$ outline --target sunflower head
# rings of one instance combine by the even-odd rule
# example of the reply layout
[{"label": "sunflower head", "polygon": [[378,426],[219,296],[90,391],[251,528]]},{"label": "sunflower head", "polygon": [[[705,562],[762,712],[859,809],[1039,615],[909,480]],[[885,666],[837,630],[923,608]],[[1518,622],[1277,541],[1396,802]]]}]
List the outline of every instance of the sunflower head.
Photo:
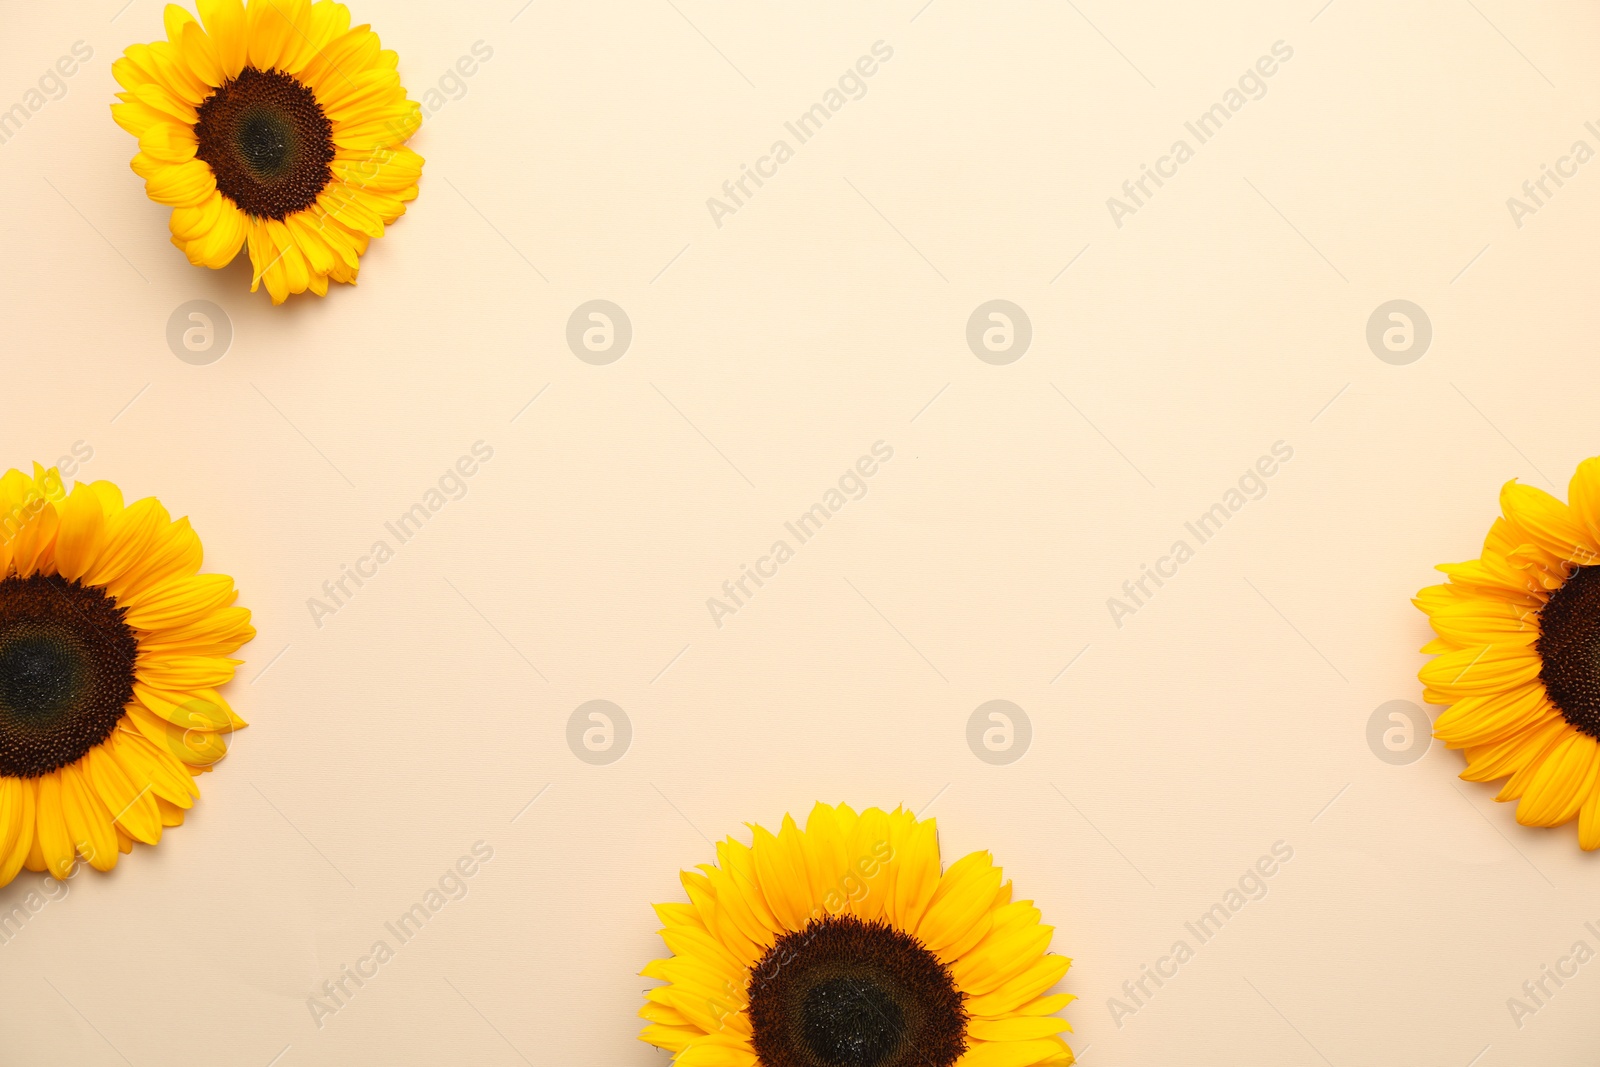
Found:
[{"label": "sunflower head", "polygon": [[1584,850],[1600,849],[1600,456],[1582,462],[1571,479],[1566,504],[1540,489],[1513,481],[1502,488],[1501,516],[1492,523],[1479,559],[1439,566],[1449,582],[1422,589],[1413,602],[1426,614],[1437,637],[1422,650],[1435,656],[1419,672],[1427,701],[1450,706],[1435,720],[1435,736],[1466,755],[1465,781],[1508,780],[1495,799],[1518,802],[1517,821],[1529,826],[1556,826],[1578,818],[1579,843]]},{"label": "sunflower head", "polygon": [[717,846],[718,862],[681,875],[690,902],[656,905],[671,956],[651,962],[641,973],[665,983],[648,991],[642,1040],[673,1052],[677,1067],[1020,1067],[1072,1064],[1074,1054],[1059,1035],[1071,1027],[1055,1015],[1073,996],[1046,993],[1071,966],[1068,958],[1047,953],[1052,933],[1030,901],[1017,901],[988,853],[973,853],[942,870],[935,824],[906,812],[817,804],[802,829],[787,815],[777,834],[755,825],[750,846],[728,839]]},{"label": "sunflower head", "polygon": [[397,58],[367,26],[351,28],[348,8],[328,0],[198,0],[200,21],[175,4],[165,8],[166,40],[130,46],[112,68],[123,90],[112,110],[117,123],[140,140],[132,165],[152,200],[172,207],[171,239],[195,265],[223,268],[247,245],[253,266],[252,292],[264,282],[275,305],[304,290],[325,296],[330,280],[354,284],[366,246],[416,198],[423,159],[402,146],[421,124],[421,105],[408,99],[397,72]]},{"label": "sunflower head", "polygon": [[80,858],[99,870],[109,870],[134,842],[157,843],[164,827],[178,825],[199,794],[193,778],[225,755],[227,735],[244,725],[217,691],[235,672],[230,654],[255,635],[246,609],[231,606],[236,594],[230,577],[198,573],[202,548],[187,519],[173,520],[153,497],[125,506],[120,491],[109,482],[79,483],[68,494],[58,472],[35,465],[32,476],[13,469],[0,476],[0,886],[10,882],[22,867],[68,878]]}]

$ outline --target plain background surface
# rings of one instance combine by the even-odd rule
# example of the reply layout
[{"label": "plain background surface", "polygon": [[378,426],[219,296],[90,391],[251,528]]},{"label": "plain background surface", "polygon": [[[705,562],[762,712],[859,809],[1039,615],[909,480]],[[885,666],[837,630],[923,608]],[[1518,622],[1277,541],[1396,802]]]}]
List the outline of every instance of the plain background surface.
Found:
[{"label": "plain background surface", "polygon": [[[358,1],[419,98],[482,40],[494,53],[411,142],[428,160],[419,201],[364,258],[360,285],[273,309],[240,260],[220,273],[189,267],[127,164],[136,146],[109,118],[115,55],[162,32],[154,0],[0,4],[0,109],[14,104],[78,40],[95,55],[0,151],[6,466],[93,446],[84,472],[193,517],[212,568],[235,575],[260,630],[228,695],[249,721],[188,824],[103,876],[88,871],[0,950],[5,1064],[663,1064],[636,1037],[642,965],[662,952],[649,902],[681,899],[677,870],[712,859],[710,840],[824,800],[913,806],[939,819],[946,860],[986,847],[1055,925],[1085,1064],[1557,1065],[1591,1057],[1600,963],[1590,963],[1519,1029],[1506,1002],[1600,923],[1596,859],[1578,851],[1575,829],[1525,830],[1439,746],[1408,767],[1380,762],[1365,740],[1374,708],[1419,697],[1425,621],[1407,602],[1439,562],[1474,557],[1509,477],[1564,492],[1571,468],[1597,449],[1593,351],[1600,161],[1589,163],[1519,229],[1505,202],[1600,120],[1596,5],[1495,0],[1238,2],[563,3]],[[495,856],[340,1013],[315,1025],[306,997],[357,959],[478,840]],[[895,458],[720,629],[705,606],[880,439]],[[1106,605],[1279,440],[1295,457],[1135,615],[1116,626]],[[1280,40],[1294,57],[1120,229],[1105,204]],[[1141,1009],[1116,1025],[1106,1001],[1157,959],[1278,840],[1295,858]],[[495,457],[335,615],[316,625],[307,605],[480,439]],[[1407,367],[1380,362],[1363,340],[1371,311],[1397,297],[1420,304],[1435,327],[1431,350]],[[635,336],[621,361],[594,367],[566,348],[567,316],[596,297],[626,308]],[[980,362],[963,338],[973,308],[999,297],[1027,310],[1033,345],[1010,366]],[[235,332],[225,359],[192,367],[166,347],[168,316],[194,298],[223,306]],[[990,699],[1014,700],[1032,720],[1031,748],[1005,767],[979,761],[965,740],[969,715]],[[565,741],[572,710],[596,698],[626,709],[632,747],[608,767],[579,762]],[[880,39],[894,54],[808,144],[784,130]],[[718,228],[705,202],[782,137],[795,156]],[[39,884],[27,873],[0,895],[7,909]]]}]

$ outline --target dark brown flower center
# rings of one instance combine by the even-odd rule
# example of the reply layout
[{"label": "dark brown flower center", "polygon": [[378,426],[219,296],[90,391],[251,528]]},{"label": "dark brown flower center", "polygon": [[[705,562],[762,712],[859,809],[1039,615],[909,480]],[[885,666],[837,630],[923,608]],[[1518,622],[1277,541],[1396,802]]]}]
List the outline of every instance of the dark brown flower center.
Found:
[{"label": "dark brown flower center", "polygon": [[1600,566],[1577,567],[1561,587],[1555,590],[1539,614],[1540,635],[1535,647],[1541,660],[1540,677],[1553,703],[1571,725],[1592,737],[1600,738]]},{"label": "dark brown flower center", "polygon": [[330,166],[334,156],[332,127],[311,89],[284,72],[246,67],[233,79],[220,86],[198,107],[197,154],[214,171],[218,189],[251,216],[280,220],[311,206],[332,177]]},{"label": "dark brown flower center", "polygon": [[0,776],[36,778],[73,763],[111,736],[132,697],[138,641],[123,619],[125,611],[100,589],[52,576],[35,575],[28,578],[9,577],[0,582]]},{"label": "dark brown flower center", "polygon": [[950,1067],[965,1052],[967,1013],[949,970],[913,936],[881,923],[867,923],[850,915],[813,920],[805,929],[782,936],[752,969],[748,993],[752,1043],[762,1067]]}]

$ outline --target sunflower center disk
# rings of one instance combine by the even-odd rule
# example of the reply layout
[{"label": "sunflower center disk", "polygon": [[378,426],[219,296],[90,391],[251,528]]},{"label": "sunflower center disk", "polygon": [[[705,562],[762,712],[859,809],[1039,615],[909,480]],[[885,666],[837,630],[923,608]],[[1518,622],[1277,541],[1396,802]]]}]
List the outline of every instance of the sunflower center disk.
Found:
[{"label": "sunflower center disk", "polygon": [[753,1046],[763,1067],[951,1067],[965,1050],[966,1011],[948,969],[914,937],[881,923],[867,923],[850,915],[813,920],[805,929],[782,936],[753,968],[748,993]]},{"label": "sunflower center disk", "polygon": [[1600,738],[1600,566],[1578,567],[1562,586],[1555,591],[1540,612],[1540,636],[1535,647],[1541,659],[1541,679],[1551,700],[1569,723],[1590,736]]},{"label": "sunflower center disk", "polygon": [[52,576],[35,575],[25,579],[13,577],[0,581],[0,776],[35,778],[77,761],[111,734],[132,697],[137,638],[123,620],[123,611],[102,590]]},{"label": "sunflower center disk", "polygon": [[311,206],[332,177],[330,166],[334,156],[331,125],[311,89],[281,71],[245,67],[236,78],[225,83],[200,105],[195,130],[198,142],[197,155],[213,169],[219,190],[250,216],[280,220]]},{"label": "sunflower center disk", "polygon": [[886,1060],[904,1038],[905,1028],[904,1014],[892,996],[870,978],[840,977],[821,982],[810,989],[803,1002],[801,1025],[805,1043],[820,1062],[848,1067],[871,1067]]}]

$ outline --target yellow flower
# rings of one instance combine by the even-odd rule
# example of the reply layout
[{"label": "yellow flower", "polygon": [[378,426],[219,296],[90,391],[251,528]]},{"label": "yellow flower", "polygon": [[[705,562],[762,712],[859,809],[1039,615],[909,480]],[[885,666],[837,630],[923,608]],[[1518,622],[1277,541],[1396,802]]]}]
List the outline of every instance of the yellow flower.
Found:
[{"label": "yellow flower", "polygon": [[1030,901],[1012,901],[1012,887],[986,851],[970,854],[942,872],[935,823],[901,809],[856,811],[818,803],[802,831],[788,815],[776,835],[755,825],[751,847],[729,839],[717,846],[718,863],[680,876],[691,902],[656,905],[670,957],[652,962],[641,973],[666,983],[648,991],[642,1040],[674,1053],[676,1067],[1024,1067],[1039,1064],[1067,1067],[1075,1057],[1060,1033],[1071,1026],[1054,1015],[1074,997],[1045,993],[1065,975],[1071,960],[1047,953],[1052,933]]},{"label": "yellow flower", "polygon": [[329,279],[354,284],[367,244],[405,211],[405,202],[415,198],[424,159],[402,145],[422,124],[421,105],[408,99],[397,72],[398,57],[365,25],[352,29],[345,5],[323,0],[196,0],[201,22],[174,4],[164,9],[167,40],[130,46],[112,68],[123,90],[112,110],[116,122],[140,141],[132,165],[153,201],[172,207],[171,239],[195,265],[221,269],[247,244],[253,267],[252,293],[264,282],[275,305],[296,292],[327,293]]},{"label": "yellow flower", "polygon": [[1422,590],[1413,602],[1428,615],[1437,638],[1422,649],[1436,656],[1419,672],[1429,703],[1451,705],[1435,721],[1434,734],[1451,748],[1464,750],[1468,766],[1459,777],[1473,782],[1510,777],[1495,799],[1518,802],[1517,822],[1532,826],[1558,826],[1578,817],[1579,844],[1587,851],[1600,845],[1600,586],[1600,456],[1582,462],[1570,481],[1567,504],[1532,486],[1510,481],[1501,491],[1502,516],[1491,525],[1480,559],[1437,567],[1451,580]]},{"label": "yellow flower", "polygon": [[255,635],[248,610],[230,606],[238,594],[228,576],[198,573],[203,550],[187,519],[173,521],[158,501],[149,497],[125,507],[120,490],[109,482],[78,483],[68,495],[57,471],[35,465],[32,477],[13,469],[0,476],[0,886],[9,883],[23,866],[64,879],[73,873],[78,858],[106,871],[137,841],[155,845],[166,826],[179,825],[199,794],[193,778],[225,755],[227,734],[245,725],[216,690],[232,677],[237,661],[226,657]]}]

